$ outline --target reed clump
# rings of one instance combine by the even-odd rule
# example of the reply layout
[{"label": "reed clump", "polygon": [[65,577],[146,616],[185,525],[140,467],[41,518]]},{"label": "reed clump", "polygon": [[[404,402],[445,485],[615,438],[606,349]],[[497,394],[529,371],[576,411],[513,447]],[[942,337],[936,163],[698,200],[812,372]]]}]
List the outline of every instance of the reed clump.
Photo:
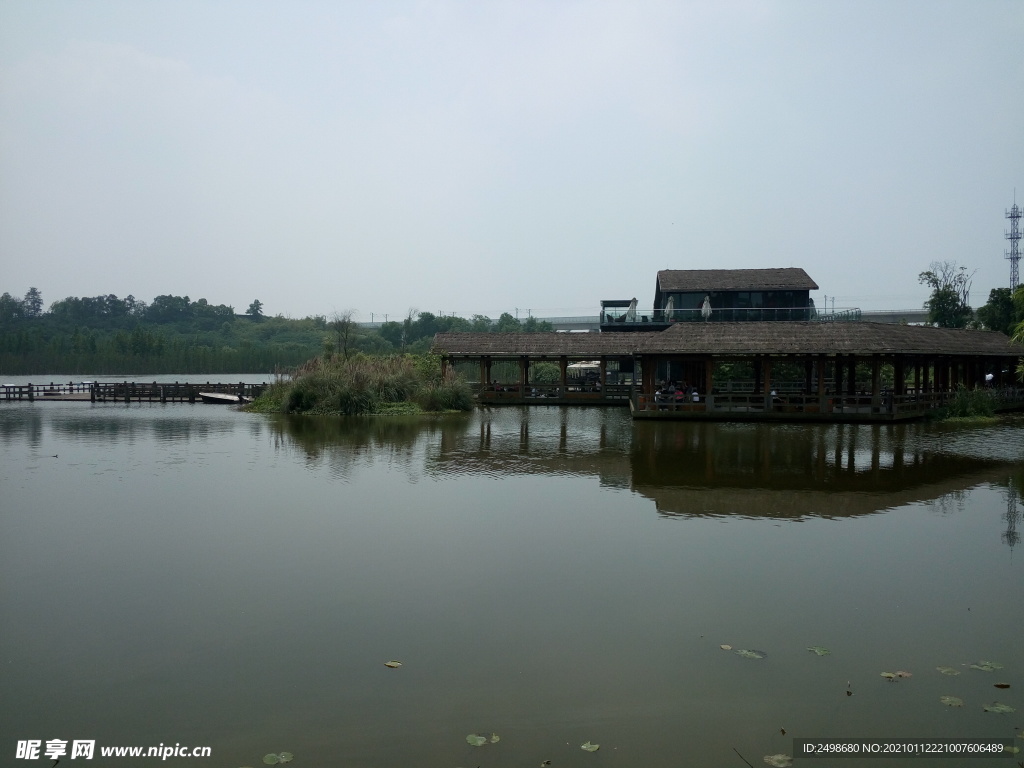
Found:
[{"label": "reed clump", "polygon": [[992,394],[984,389],[969,389],[961,385],[957,389],[951,401],[939,411],[938,418],[942,419],[975,420],[982,420],[995,418],[995,400]]},{"label": "reed clump", "polygon": [[470,410],[473,405],[472,393],[466,382],[451,370],[442,373],[439,357],[432,355],[404,355],[380,357],[357,355],[346,359],[336,354],[326,354],[312,359],[296,369],[289,379],[274,383],[251,405],[250,410],[264,412],[298,413],[320,415],[351,415],[432,411]]}]

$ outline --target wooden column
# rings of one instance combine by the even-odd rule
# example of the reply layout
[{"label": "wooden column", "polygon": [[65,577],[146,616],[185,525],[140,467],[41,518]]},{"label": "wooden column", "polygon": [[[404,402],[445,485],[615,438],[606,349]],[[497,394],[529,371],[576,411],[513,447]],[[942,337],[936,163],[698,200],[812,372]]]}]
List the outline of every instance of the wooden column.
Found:
[{"label": "wooden column", "polygon": [[805,359],[805,365],[804,395],[810,395],[812,391],[813,358],[809,356]]},{"label": "wooden column", "polygon": [[834,386],[835,390],[834,395],[838,398],[842,395],[843,387],[843,355],[837,354],[834,361]]},{"label": "wooden column", "polygon": [[848,395],[852,396],[856,395],[856,355],[849,355],[847,377],[848,375],[847,390]]},{"label": "wooden column", "polygon": [[519,397],[524,398],[526,394],[526,389],[528,380],[529,368],[529,358],[525,356],[521,356],[519,362]]},{"label": "wooden column", "polygon": [[566,394],[567,367],[568,363],[566,355],[559,358],[559,391],[558,395],[565,398]]},{"label": "wooden column", "polygon": [[771,410],[774,405],[771,394],[772,360],[770,356],[764,355],[761,360],[761,367],[763,382],[762,392],[764,396],[765,410]]},{"label": "wooden column", "polygon": [[819,412],[825,413],[827,409],[827,399],[825,391],[825,370],[827,363],[827,356],[820,353],[817,357],[817,361],[816,365],[817,369],[817,391],[819,407]]},{"label": "wooden column", "polygon": [[881,408],[881,363],[879,355],[872,355],[871,362],[871,398],[872,412],[878,412]]},{"label": "wooden column", "polygon": [[704,390],[701,394],[704,400],[706,410],[711,410],[714,402],[713,397],[713,375],[714,363],[713,358],[709,357],[704,360]]}]

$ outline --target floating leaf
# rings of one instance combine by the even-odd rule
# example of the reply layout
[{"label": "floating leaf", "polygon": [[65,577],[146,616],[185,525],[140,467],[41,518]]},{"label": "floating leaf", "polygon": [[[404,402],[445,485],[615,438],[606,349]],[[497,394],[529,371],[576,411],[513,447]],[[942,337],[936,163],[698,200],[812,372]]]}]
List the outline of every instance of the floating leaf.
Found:
[{"label": "floating leaf", "polygon": [[996,683],[998,684],[994,684],[994,687],[1001,689],[1007,689],[1011,687],[1010,684],[1002,683]]},{"label": "floating leaf", "polygon": [[900,678],[908,678],[912,677],[912,673],[905,671],[898,671],[894,674]]},{"label": "floating leaf", "polygon": [[724,650],[732,650],[732,646],[727,644],[723,644],[719,646],[721,647],[720,648]]},{"label": "floating leaf", "polygon": [[883,672],[879,674],[883,677],[891,681],[896,679],[897,675],[896,673],[888,672]]},{"label": "floating leaf", "polygon": [[500,741],[500,737],[496,734],[492,733],[490,738],[489,740],[491,744],[496,743]]},{"label": "floating leaf", "polygon": [[466,736],[466,741],[472,746],[478,747],[482,746],[487,743],[488,740],[487,737],[475,734],[471,734]]},{"label": "floating leaf", "polygon": [[292,753],[287,752],[279,753],[278,758],[280,763],[286,763],[292,761],[293,757]]},{"label": "floating leaf", "polygon": [[1011,713],[1016,711],[1015,708],[1008,705],[997,702],[993,702],[993,703],[984,707],[984,711],[1005,714]]},{"label": "floating leaf", "polygon": [[947,706],[954,707],[962,707],[964,703],[962,699],[954,696],[940,696],[940,702]]},{"label": "floating leaf", "polygon": [[783,753],[772,755],[767,755],[763,757],[765,763],[776,768],[786,768],[792,765],[793,758]]},{"label": "floating leaf", "polygon": [[735,651],[736,654],[744,658],[755,659],[763,659],[767,655],[764,651],[745,649],[740,649]]},{"label": "floating leaf", "polygon": [[1008,746],[1004,744],[1003,749],[1004,752],[1008,752],[1012,754],[1017,754],[1021,751],[1019,747],[1013,746]]},{"label": "floating leaf", "polygon": [[981,671],[990,672],[1003,668],[1003,665],[990,661],[980,660],[975,664],[968,665],[973,669]]},{"label": "floating leaf", "polygon": [[588,741],[582,745],[581,744],[581,749],[585,751],[592,752],[597,751],[600,747],[600,745],[592,743]]},{"label": "floating leaf", "polygon": [[270,765],[275,765],[279,763],[279,759],[278,755],[273,753],[269,753],[262,758],[263,763]]},{"label": "floating leaf", "polygon": [[941,667],[936,667],[937,671],[945,675],[952,676],[958,676],[960,673],[960,671],[952,667],[944,666],[939,666]]},{"label": "floating leaf", "polygon": [[402,662],[393,660],[385,662],[384,666],[391,668],[397,668],[402,666]]},{"label": "floating leaf", "polygon": [[818,656],[823,656],[830,655],[831,651],[825,647],[819,646],[811,646],[806,648],[807,650],[814,653]]}]

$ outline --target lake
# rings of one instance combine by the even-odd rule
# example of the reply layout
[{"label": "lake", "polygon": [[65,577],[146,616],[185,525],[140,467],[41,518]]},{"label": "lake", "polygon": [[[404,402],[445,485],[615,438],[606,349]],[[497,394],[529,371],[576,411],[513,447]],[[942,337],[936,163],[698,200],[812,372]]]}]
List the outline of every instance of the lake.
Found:
[{"label": "lake", "polygon": [[[793,753],[793,738],[1012,738],[1024,723],[1024,549],[1019,542],[1024,484],[1024,420],[1018,417],[987,427],[911,424],[880,426],[633,423],[622,408],[511,407],[424,418],[285,419],[207,405],[0,403],[0,724],[5,763],[13,761],[19,740],[93,740],[98,764],[261,766],[263,755],[288,751],[301,766],[631,766],[762,766],[766,755]],[[99,758],[103,746],[209,745],[209,758]],[[797,759],[796,766],[884,766],[895,761]],[[912,765],[967,765],[975,762],[920,759]],[[466,743],[469,733],[489,738],[481,748]],[[998,702],[1016,709],[1011,713],[984,711]]]}]

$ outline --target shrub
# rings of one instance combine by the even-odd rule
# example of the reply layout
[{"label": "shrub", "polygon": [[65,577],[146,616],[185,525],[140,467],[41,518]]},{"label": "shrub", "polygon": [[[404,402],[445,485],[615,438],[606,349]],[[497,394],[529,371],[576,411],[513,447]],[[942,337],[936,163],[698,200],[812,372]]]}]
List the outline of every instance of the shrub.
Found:
[{"label": "shrub", "polygon": [[449,370],[442,376],[439,356],[405,356],[373,357],[357,354],[346,360],[335,354],[326,354],[308,361],[297,369],[290,381],[272,385],[252,406],[252,410],[267,412],[358,415],[384,411],[393,412],[396,404],[414,404],[427,411],[456,410],[470,410],[473,403],[471,390],[462,377]]}]

